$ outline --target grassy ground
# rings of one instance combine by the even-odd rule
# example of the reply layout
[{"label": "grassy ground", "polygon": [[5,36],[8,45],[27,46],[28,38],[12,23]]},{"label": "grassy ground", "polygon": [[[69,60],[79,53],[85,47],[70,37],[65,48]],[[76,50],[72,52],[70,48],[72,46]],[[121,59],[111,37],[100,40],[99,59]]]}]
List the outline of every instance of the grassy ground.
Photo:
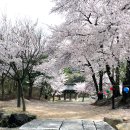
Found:
[{"label": "grassy ground", "polygon": [[[49,102],[34,100],[29,100],[31,101],[26,100],[27,112],[33,114],[37,115],[38,118],[45,119],[56,118],[73,119],[84,119],[97,120],[101,120],[105,117],[112,117],[110,116],[117,117],[123,117],[130,118],[130,109],[117,109],[113,110],[112,111],[111,106],[101,106],[103,107],[89,105],[95,101],[89,98],[84,101],[86,102],[76,101],[71,102],[65,101],[67,102],[62,101],[54,102]],[[21,112],[21,109],[16,108],[16,100],[13,100],[9,101],[0,101],[0,110],[2,110],[10,113],[11,112]]]}]

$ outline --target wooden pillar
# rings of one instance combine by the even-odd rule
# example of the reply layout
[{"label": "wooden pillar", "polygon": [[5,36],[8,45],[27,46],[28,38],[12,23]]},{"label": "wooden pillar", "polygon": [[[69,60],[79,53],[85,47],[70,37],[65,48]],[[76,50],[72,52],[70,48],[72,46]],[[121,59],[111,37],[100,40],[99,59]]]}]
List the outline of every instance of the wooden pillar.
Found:
[{"label": "wooden pillar", "polygon": [[84,92],[82,95],[82,102],[84,102],[85,94]]},{"label": "wooden pillar", "polygon": [[69,98],[70,102],[72,99],[72,95],[70,94],[72,94],[70,89],[69,94]]},{"label": "wooden pillar", "polygon": [[61,100],[61,95],[57,96],[59,97],[59,100]]},{"label": "wooden pillar", "polygon": [[55,100],[55,92],[53,95],[53,103]]},{"label": "wooden pillar", "polygon": [[75,92],[75,100],[79,99],[78,98],[78,93]]},{"label": "wooden pillar", "polygon": [[66,101],[66,89],[64,92],[64,101]]}]

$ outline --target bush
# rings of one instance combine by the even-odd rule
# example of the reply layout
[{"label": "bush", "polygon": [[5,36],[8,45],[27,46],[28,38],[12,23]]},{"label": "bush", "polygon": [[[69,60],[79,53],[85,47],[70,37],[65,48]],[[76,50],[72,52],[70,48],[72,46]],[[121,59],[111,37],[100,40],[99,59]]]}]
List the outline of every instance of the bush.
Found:
[{"label": "bush", "polygon": [[10,115],[3,114],[1,117],[0,123],[0,127],[5,127],[12,128],[19,127],[28,122],[34,119],[36,119],[36,116],[35,115],[23,114],[19,114],[15,113]]}]

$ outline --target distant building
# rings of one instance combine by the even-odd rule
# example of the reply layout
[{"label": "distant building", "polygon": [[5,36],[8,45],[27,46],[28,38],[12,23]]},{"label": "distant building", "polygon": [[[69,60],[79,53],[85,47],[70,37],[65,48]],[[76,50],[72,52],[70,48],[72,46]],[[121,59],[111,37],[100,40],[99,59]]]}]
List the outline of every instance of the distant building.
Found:
[{"label": "distant building", "polygon": [[77,96],[77,91],[75,87],[71,85],[65,85],[63,90],[62,91],[62,92],[64,96],[64,100],[66,100],[68,97],[70,101],[72,99],[72,95],[76,100]]}]

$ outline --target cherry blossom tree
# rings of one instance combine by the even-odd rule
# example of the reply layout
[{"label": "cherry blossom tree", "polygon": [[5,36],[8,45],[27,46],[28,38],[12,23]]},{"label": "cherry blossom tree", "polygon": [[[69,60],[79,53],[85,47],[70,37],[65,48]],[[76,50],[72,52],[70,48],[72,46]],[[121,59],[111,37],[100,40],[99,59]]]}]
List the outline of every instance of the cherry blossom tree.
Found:
[{"label": "cherry blossom tree", "polygon": [[33,87],[39,88],[40,90],[39,99],[40,101],[41,96],[44,95],[46,100],[47,99],[49,98],[47,97],[50,97],[52,92],[52,88],[49,82],[49,80],[52,78],[48,76],[44,74],[44,75],[37,76],[34,82]]},{"label": "cherry blossom tree", "polygon": [[76,83],[75,87],[74,85],[76,91],[79,93],[82,93],[83,94],[83,98],[82,101],[84,101],[85,95],[86,94],[92,95],[90,94],[93,92],[94,92],[93,82],[82,82],[84,83],[80,82],[82,83],[78,82],[80,83]]},{"label": "cherry blossom tree", "polygon": [[[81,63],[89,67],[91,71],[93,80],[95,84],[95,87],[98,93],[98,86],[96,78],[96,73],[99,73],[100,81],[102,86],[102,77],[104,72],[107,72],[109,78],[111,83],[115,90],[113,95],[119,95],[119,82],[120,76],[119,71],[120,63],[126,61],[129,57],[129,31],[130,27],[129,25],[130,21],[129,12],[129,1],[127,0],[114,1],[110,0],[84,0],[86,1],[80,0],[55,0],[56,5],[52,10],[52,12],[56,12],[64,14],[66,17],[66,21],[60,26],[53,29],[53,36],[55,42],[61,43],[65,40],[70,40],[73,45],[71,49],[75,52],[73,56],[76,60],[78,56],[79,58],[84,57],[82,61],[80,60]],[[103,87],[99,87],[101,92]],[[113,71],[116,74],[112,74]],[[85,64],[84,63],[85,60]]]},{"label": "cherry blossom tree", "polygon": [[[21,104],[21,100],[22,98],[23,110],[24,111],[26,110],[24,98],[23,88],[23,84],[25,79],[28,75],[28,74],[32,72],[34,66],[36,66],[43,58],[43,54],[45,41],[41,32],[42,31],[37,28],[37,23],[34,23],[34,24],[28,21],[24,21],[26,22],[16,22],[16,24],[14,25],[7,24],[5,21],[1,26],[2,29],[1,30],[0,35],[1,33],[0,49],[1,49],[0,54],[1,52],[0,60],[11,69],[8,72],[8,77],[12,78],[14,80],[18,83],[18,101],[17,105],[19,108]],[[7,68],[5,71],[7,72]],[[4,31],[2,31],[3,28]]]}]

